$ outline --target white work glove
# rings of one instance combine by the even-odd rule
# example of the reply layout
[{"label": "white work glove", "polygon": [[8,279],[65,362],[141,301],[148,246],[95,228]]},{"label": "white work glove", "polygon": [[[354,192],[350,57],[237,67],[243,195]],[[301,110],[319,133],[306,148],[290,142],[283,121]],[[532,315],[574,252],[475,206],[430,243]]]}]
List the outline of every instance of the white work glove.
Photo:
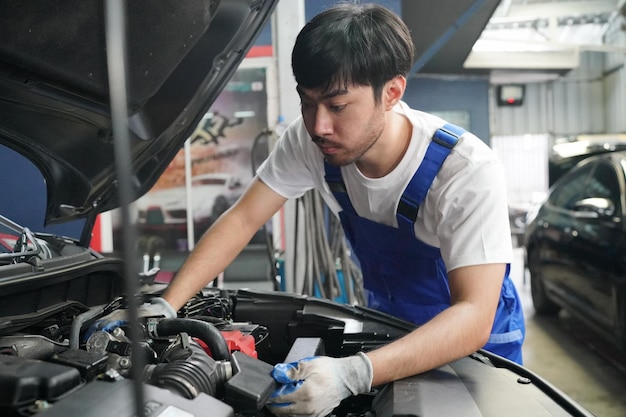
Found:
[{"label": "white work glove", "polygon": [[[155,297],[148,303],[141,304],[138,309],[138,318],[153,317],[177,318],[177,313],[171,305],[164,299],[160,297]],[[128,323],[128,316],[127,309],[118,309],[92,323],[85,336],[87,338],[96,331],[105,331],[109,332],[116,328],[124,325]]]},{"label": "white work glove", "polygon": [[355,355],[343,358],[333,358],[324,356],[307,358],[293,363],[283,363],[275,365],[271,375],[281,385],[270,397],[267,405],[270,411],[278,416],[292,415],[318,417],[327,416],[345,397],[370,392],[373,375],[372,365],[369,358],[362,352]]}]

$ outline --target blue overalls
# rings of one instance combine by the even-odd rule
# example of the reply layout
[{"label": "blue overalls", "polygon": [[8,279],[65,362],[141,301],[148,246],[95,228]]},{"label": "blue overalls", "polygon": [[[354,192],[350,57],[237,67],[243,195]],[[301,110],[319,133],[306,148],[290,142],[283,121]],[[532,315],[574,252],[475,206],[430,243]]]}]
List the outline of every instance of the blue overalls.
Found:
[{"label": "blue overalls", "polygon": [[[364,279],[364,286],[368,293],[368,306],[378,310],[421,325],[451,305],[446,269],[439,249],[421,241],[414,235],[414,225],[418,209],[445,159],[464,131],[456,126],[448,124],[435,133],[425,155],[424,160],[403,192],[396,215],[400,228],[395,228],[360,217],[355,211],[348,197],[339,167],[325,163],[325,179],[342,209],[339,215],[347,237],[361,265]],[[510,265],[507,265],[500,298],[490,338],[484,349],[522,364],[521,348],[525,333],[522,307],[515,288],[509,276]]]}]

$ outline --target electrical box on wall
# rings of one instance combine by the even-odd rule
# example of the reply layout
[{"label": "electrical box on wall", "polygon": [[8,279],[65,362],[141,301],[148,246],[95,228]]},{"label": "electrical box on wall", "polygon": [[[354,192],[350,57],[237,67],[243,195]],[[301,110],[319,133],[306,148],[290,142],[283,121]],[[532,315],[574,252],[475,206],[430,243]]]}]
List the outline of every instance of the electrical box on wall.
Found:
[{"label": "electrical box on wall", "polygon": [[496,89],[497,98],[497,102],[499,106],[519,106],[523,104],[525,90],[524,85],[512,84],[504,84],[502,85],[498,85]]}]

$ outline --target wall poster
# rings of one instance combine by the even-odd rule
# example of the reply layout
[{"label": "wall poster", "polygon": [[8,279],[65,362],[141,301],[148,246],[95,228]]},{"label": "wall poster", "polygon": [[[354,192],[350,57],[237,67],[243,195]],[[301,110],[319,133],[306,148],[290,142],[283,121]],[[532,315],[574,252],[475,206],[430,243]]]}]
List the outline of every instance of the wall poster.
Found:
[{"label": "wall poster", "polygon": [[[268,149],[266,140],[259,146],[259,142],[267,128],[267,97],[265,68],[240,68],[232,77],[182,149],[178,153],[151,190],[135,202],[131,208],[137,229],[139,249],[146,253],[158,251],[165,255],[169,252],[186,253],[191,246],[191,238],[195,242],[207,229],[243,192],[251,180],[258,163],[267,156]],[[187,215],[193,216],[193,230],[188,229]],[[113,223],[114,242],[116,232],[121,233]],[[187,173],[192,175],[187,182]]]}]

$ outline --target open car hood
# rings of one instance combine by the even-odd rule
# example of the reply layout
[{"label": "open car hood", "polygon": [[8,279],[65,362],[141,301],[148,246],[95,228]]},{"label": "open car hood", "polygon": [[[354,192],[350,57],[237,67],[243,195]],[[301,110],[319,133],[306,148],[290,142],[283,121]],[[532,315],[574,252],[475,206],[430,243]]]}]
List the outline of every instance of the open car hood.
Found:
[{"label": "open car hood", "polygon": [[[11,0],[0,3],[0,121],[0,143],[21,153],[34,163],[43,173],[47,189],[46,223],[55,223],[96,214],[119,206],[109,94],[104,2],[70,2],[57,0],[33,3]],[[160,0],[157,4],[147,0],[126,1],[127,96],[133,194],[136,199],[150,189],[219,94],[246,54],[257,35],[269,19],[277,0]]]}]

